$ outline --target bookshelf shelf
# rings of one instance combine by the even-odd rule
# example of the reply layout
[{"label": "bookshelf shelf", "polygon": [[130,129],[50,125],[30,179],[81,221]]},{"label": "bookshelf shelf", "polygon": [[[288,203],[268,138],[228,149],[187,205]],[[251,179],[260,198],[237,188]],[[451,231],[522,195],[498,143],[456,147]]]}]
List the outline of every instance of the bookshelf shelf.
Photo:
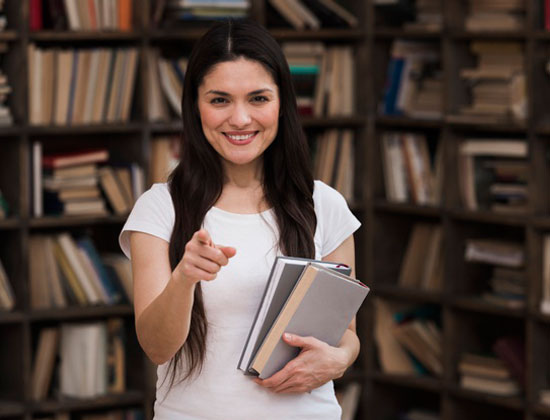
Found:
[{"label": "bookshelf shelf", "polygon": [[101,306],[79,307],[70,307],[58,309],[34,310],[29,314],[29,319],[34,322],[38,322],[56,320],[66,321],[71,320],[96,319],[112,317],[124,317],[133,316],[133,308],[129,305],[113,305],[111,306]]},{"label": "bookshelf shelf", "polygon": [[0,220],[0,229],[6,230],[10,229],[17,229],[21,227],[21,220],[17,218],[12,217],[2,220]]},{"label": "bookshelf shelf", "polygon": [[49,216],[51,217],[34,218],[30,219],[29,224],[30,228],[61,228],[77,226],[82,226],[98,224],[116,224],[120,225],[124,223],[127,217],[125,216],[116,216],[73,216],[57,217]]},{"label": "bookshelf shelf", "polygon": [[468,31],[460,31],[456,30],[449,33],[450,37],[457,40],[503,40],[507,41],[514,40],[523,40],[527,39],[528,35],[527,31],[474,31],[476,32]]},{"label": "bookshelf shelf", "polygon": [[330,29],[308,30],[298,30],[282,28],[270,28],[270,32],[277,40],[282,41],[314,40],[325,41],[363,41],[365,34],[364,30],[359,29]]},{"label": "bookshelf shelf", "polygon": [[20,126],[3,126],[5,127],[0,127],[0,141],[4,140],[7,137],[16,136],[21,134],[22,132],[22,127]]},{"label": "bookshelf shelf", "polygon": [[24,405],[18,402],[6,401],[2,400],[0,403],[0,418],[7,418],[19,416],[24,415],[25,411]]},{"label": "bookshelf shelf", "polygon": [[409,29],[389,28],[380,27],[375,30],[374,34],[376,39],[384,39],[401,38],[408,39],[431,40],[439,40],[441,37],[441,32],[439,31]]},{"label": "bookshelf shelf", "polygon": [[546,216],[537,216],[532,219],[532,225],[534,228],[541,229],[550,229],[550,217]]},{"label": "bookshelf shelf", "polygon": [[376,284],[372,286],[374,294],[381,297],[406,301],[413,302],[423,302],[437,304],[441,304],[443,299],[441,292],[428,291],[419,289],[405,288],[393,285],[383,284]]},{"label": "bookshelf shelf", "polygon": [[39,135],[43,136],[50,135],[66,135],[89,134],[108,134],[112,133],[114,134],[121,133],[128,134],[141,132],[143,128],[143,124],[139,122],[130,122],[126,124],[77,125],[69,126],[30,126],[26,129],[30,135]]},{"label": "bookshelf shelf", "polygon": [[12,311],[14,312],[0,312],[0,324],[5,324],[18,323],[23,322],[24,318],[25,320],[25,316],[22,312],[16,311]]},{"label": "bookshelf shelf", "polygon": [[543,323],[550,324],[550,316],[549,314],[545,314],[537,310],[533,312],[532,315],[536,320],[541,322]]},{"label": "bookshelf shelf", "polygon": [[444,388],[444,382],[440,379],[427,376],[414,376],[406,375],[388,374],[380,372],[375,372],[370,375],[370,378],[379,383],[396,385],[414,389],[418,389],[438,393]]},{"label": "bookshelf shelf", "polygon": [[417,119],[403,117],[381,116],[376,116],[376,124],[381,127],[385,127],[414,128],[418,128],[439,129],[443,127],[443,120]]},{"label": "bookshelf shelf", "polygon": [[501,132],[526,133],[527,129],[527,125],[524,123],[510,121],[509,119],[504,120],[502,119],[495,119],[483,117],[484,118],[458,115],[447,115],[445,118],[445,122],[450,126],[456,128],[471,129],[495,132]]},{"label": "bookshelf shelf", "polygon": [[501,214],[488,211],[481,211],[459,210],[455,209],[448,212],[449,216],[453,219],[461,221],[466,221],[513,226],[527,226],[529,222],[527,218],[524,216]]},{"label": "bookshelf shelf", "polygon": [[442,218],[444,211],[441,207],[429,206],[425,206],[406,203],[397,203],[389,202],[385,200],[380,199],[375,201],[374,206],[375,210],[379,212],[386,212],[420,216],[436,218]]},{"label": "bookshelf shelf", "polygon": [[474,391],[464,389],[455,384],[446,387],[448,391],[452,396],[466,400],[475,401],[496,406],[502,407],[513,410],[520,411],[525,410],[525,400],[519,397],[501,397]]},{"label": "bookshelf shelf", "polygon": [[141,34],[136,32],[97,31],[38,31],[29,33],[29,40],[32,42],[47,42],[68,43],[82,41],[89,41],[100,42],[107,41],[111,42],[116,41],[132,41],[137,42],[141,40]]},{"label": "bookshelf shelf", "polygon": [[185,30],[178,29],[170,30],[157,30],[150,32],[146,32],[147,36],[153,41],[196,41],[206,32],[206,28],[190,28]]},{"label": "bookshelf shelf", "polygon": [[304,117],[301,119],[303,127],[310,128],[358,128],[363,127],[366,123],[365,118],[360,116],[351,116],[347,117]]},{"label": "bookshelf shelf", "polygon": [[546,31],[535,31],[534,33],[534,37],[535,39],[545,41],[550,40],[550,32]]},{"label": "bookshelf shelf", "polygon": [[495,315],[516,318],[524,318],[526,314],[525,309],[509,308],[484,302],[480,297],[473,296],[471,297],[453,297],[450,301],[450,305],[461,310]]},{"label": "bookshelf shelf", "polygon": [[129,391],[124,393],[108,395],[91,399],[77,399],[49,400],[31,403],[30,410],[33,413],[52,413],[64,411],[80,411],[97,409],[116,408],[121,408],[142,403],[144,396],[142,392],[138,391]]},{"label": "bookshelf shelf", "polygon": [[8,30],[6,31],[4,31],[0,32],[0,41],[4,42],[7,41],[13,41],[18,40],[18,35],[16,31]]}]

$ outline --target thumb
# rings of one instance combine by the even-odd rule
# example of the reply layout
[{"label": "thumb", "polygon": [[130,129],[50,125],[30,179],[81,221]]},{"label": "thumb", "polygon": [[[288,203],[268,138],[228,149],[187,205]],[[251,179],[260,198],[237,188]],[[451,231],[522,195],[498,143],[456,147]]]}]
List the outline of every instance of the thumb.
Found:
[{"label": "thumb", "polygon": [[202,244],[209,245],[209,247],[212,243],[212,241],[208,232],[204,229],[199,229],[201,230],[197,231],[196,236],[199,242],[204,243]]},{"label": "thumb", "polygon": [[227,258],[232,258],[235,254],[236,256],[236,249],[233,247],[217,245],[217,248],[221,250]]},{"label": "thumb", "polygon": [[316,339],[312,337],[303,337],[298,335],[287,333],[283,333],[283,340],[289,345],[294,347],[307,348],[313,347],[315,343],[314,342]]}]

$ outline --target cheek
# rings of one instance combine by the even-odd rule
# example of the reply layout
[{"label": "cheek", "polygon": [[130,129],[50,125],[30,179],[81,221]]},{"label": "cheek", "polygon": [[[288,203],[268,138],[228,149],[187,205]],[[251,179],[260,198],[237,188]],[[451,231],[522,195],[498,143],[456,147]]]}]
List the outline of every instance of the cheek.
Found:
[{"label": "cheek", "polygon": [[199,106],[199,111],[202,125],[204,130],[210,130],[214,129],[219,126],[219,124],[223,121],[223,117],[220,112],[216,112],[215,110],[210,109],[207,107],[203,107]]}]

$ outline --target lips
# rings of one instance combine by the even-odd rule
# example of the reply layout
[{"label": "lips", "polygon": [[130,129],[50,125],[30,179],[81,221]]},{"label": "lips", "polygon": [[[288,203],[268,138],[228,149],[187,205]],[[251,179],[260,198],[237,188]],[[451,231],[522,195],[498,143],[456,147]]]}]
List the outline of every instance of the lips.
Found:
[{"label": "lips", "polygon": [[225,132],[223,133],[226,139],[232,144],[241,146],[246,145],[252,142],[256,136],[259,131],[249,131],[245,132]]}]

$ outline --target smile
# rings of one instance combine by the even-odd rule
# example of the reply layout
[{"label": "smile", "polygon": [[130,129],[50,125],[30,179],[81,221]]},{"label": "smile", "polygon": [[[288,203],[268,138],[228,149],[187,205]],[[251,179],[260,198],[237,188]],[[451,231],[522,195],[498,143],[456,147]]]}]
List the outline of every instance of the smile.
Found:
[{"label": "smile", "polygon": [[241,134],[231,133],[232,134],[225,132],[223,133],[225,136],[232,144],[243,145],[247,144],[251,142],[258,132],[259,131],[253,131],[255,132],[250,132]]}]

